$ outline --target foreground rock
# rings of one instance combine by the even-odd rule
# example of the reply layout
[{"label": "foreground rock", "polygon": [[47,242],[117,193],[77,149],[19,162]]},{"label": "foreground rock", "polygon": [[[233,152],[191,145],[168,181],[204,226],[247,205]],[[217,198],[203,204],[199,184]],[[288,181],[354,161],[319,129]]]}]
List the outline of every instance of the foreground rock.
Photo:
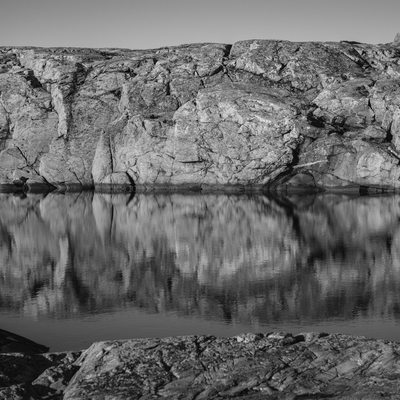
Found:
[{"label": "foreground rock", "polygon": [[67,353],[30,354],[16,353],[12,353],[0,354],[0,400],[47,399],[59,399],[63,398],[63,392],[69,382],[78,368],[74,363],[79,356],[81,352],[71,352]]},{"label": "foreground rock", "polygon": [[0,329],[0,353],[7,353],[18,352],[30,354],[35,354],[48,352],[49,348],[40,344],[34,342],[26,338],[4,330]]},{"label": "foreground rock", "polygon": [[141,339],[95,343],[78,358],[79,353],[26,356],[19,354],[4,354],[0,356],[1,381],[0,398],[9,399],[40,398],[89,399],[222,399],[226,398],[245,399],[301,399],[322,398],[343,399],[397,399],[400,392],[400,344],[343,335],[308,334],[293,336],[289,334],[272,333],[264,335],[247,334],[231,338],[218,338],[207,336],[194,336],[159,339]]},{"label": "foreground rock", "polygon": [[400,187],[400,50],[397,40],[389,44],[373,45],[351,42],[329,43],[295,43],[284,41],[250,40],[232,44],[196,44],[150,50],[43,48],[0,48],[0,183],[7,184],[24,177],[28,178],[28,186],[34,184],[52,185],[62,188],[93,186],[114,188],[191,187],[202,189],[221,185],[278,188],[285,185],[325,189],[367,186],[389,189]]}]

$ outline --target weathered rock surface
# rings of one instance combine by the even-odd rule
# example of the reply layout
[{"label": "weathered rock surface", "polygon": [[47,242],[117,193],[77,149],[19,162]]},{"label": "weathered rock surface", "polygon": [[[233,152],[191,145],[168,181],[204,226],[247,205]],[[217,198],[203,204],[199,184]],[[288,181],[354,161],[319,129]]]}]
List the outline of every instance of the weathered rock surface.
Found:
[{"label": "weathered rock surface", "polygon": [[295,43],[284,41],[250,40],[232,44],[197,44],[151,50],[45,48],[0,48],[0,183],[9,183],[22,176],[29,178],[28,183],[44,183],[67,188],[72,185],[143,187],[195,185],[199,188],[227,185],[275,188],[285,185],[327,188],[370,186],[384,188],[400,188],[400,50],[397,38],[393,43],[373,45],[352,42],[328,43]]},{"label": "weathered rock surface", "polygon": [[322,398],[343,399],[397,399],[400,392],[400,347],[399,343],[335,334],[298,334],[269,333],[265,334],[246,334],[228,338],[218,338],[210,336],[193,336],[157,339],[141,339],[95,343],[78,358],[79,353],[50,354],[34,356],[18,354],[0,354],[0,398],[11,400],[18,399],[62,399],[70,400],[93,399],[202,399],[206,400],[231,398],[244,400],[267,399],[318,399]]}]

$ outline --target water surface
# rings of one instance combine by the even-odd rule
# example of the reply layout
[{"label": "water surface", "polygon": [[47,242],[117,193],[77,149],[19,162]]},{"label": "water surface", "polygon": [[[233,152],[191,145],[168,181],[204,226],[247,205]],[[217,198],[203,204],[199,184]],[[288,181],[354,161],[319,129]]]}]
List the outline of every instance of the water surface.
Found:
[{"label": "water surface", "polygon": [[338,332],[400,340],[400,196],[376,197],[355,197],[340,195],[317,195],[277,198],[260,195],[175,194],[171,195],[112,195],[85,192],[73,194],[30,194],[26,197],[0,193],[0,327],[49,346],[54,351],[84,348],[97,340],[194,334],[232,335],[244,332],[264,332],[279,330],[294,332],[315,331]]}]

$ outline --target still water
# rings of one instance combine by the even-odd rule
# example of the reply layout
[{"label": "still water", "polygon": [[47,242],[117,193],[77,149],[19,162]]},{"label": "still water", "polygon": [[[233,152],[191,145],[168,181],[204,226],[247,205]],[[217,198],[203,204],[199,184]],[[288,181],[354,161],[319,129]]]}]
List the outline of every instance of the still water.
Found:
[{"label": "still water", "polygon": [[53,351],[84,348],[97,340],[194,334],[233,335],[244,332],[288,331],[295,333],[309,331],[341,332],[372,337],[400,340],[400,196],[374,197],[354,197],[342,195],[313,195],[276,198],[262,195],[160,194],[113,195],[85,192],[72,194],[30,194],[26,197],[2,193],[0,197],[0,327],[48,346]]}]

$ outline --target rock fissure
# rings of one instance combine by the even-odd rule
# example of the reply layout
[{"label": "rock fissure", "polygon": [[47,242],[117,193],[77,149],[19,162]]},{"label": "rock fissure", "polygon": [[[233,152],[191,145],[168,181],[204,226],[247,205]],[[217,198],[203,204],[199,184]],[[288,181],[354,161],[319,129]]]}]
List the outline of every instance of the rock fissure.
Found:
[{"label": "rock fissure", "polygon": [[31,168],[39,175],[37,171],[35,170],[34,166],[37,162],[39,157],[39,155],[35,158],[33,162],[30,162],[24,153],[21,149],[20,147],[16,146],[15,147],[24,160],[25,162],[25,167],[23,168],[27,167]]},{"label": "rock fissure", "polygon": [[369,69],[373,71],[373,68],[367,60],[362,57],[362,56],[357,49],[358,48],[352,47],[349,52],[348,50],[344,50],[342,53],[343,55],[356,64],[365,70]]}]

